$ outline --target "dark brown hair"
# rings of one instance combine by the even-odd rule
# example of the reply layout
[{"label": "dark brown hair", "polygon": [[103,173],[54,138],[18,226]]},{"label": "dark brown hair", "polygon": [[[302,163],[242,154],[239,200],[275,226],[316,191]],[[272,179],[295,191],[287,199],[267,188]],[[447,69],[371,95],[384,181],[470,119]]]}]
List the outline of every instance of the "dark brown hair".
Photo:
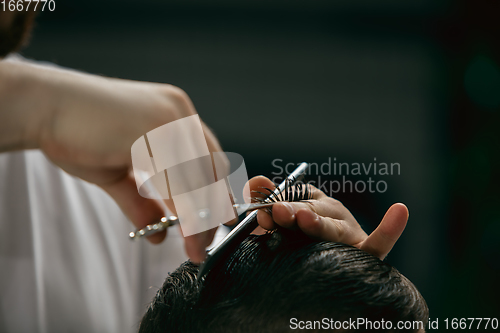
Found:
[{"label": "dark brown hair", "polygon": [[[297,232],[281,230],[260,236],[253,235],[247,238],[226,261],[215,267],[201,280],[197,280],[198,266],[188,261],[168,276],[163,286],[158,292],[141,322],[140,333],[192,332],[290,332],[290,319],[317,321],[326,318],[345,320],[361,318],[390,321],[396,325],[396,321],[421,321],[425,326],[428,316],[428,310],[425,301],[413,284],[394,268],[370,254],[351,246],[332,242],[314,242]],[[355,332],[370,331],[360,329]],[[394,326],[391,331],[397,331]]]},{"label": "dark brown hair", "polygon": [[[10,53],[18,50],[27,43],[32,29],[36,12],[29,10],[31,11],[8,12],[0,12],[0,21],[4,21],[4,25],[0,24],[0,58],[4,57]],[[5,24],[8,15],[13,15],[12,21],[9,24]]]}]

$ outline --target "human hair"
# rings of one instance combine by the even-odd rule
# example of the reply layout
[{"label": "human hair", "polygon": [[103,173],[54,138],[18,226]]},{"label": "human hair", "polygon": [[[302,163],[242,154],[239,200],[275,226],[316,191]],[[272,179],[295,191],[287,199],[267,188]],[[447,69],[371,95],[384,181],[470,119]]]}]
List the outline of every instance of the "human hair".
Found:
[{"label": "human hair", "polygon": [[[428,309],[424,299],[413,284],[393,267],[374,256],[352,246],[333,242],[314,242],[298,232],[282,229],[261,236],[251,235],[223,262],[214,267],[204,278],[196,279],[199,267],[188,260],[167,277],[148,309],[141,322],[139,333],[197,332],[289,332],[292,317],[302,321],[320,322],[324,318],[340,321],[355,320],[362,318],[372,321],[382,320],[391,321],[395,326],[398,321],[421,321],[425,326],[428,316]],[[356,332],[374,331],[369,326]],[[419,331],[406,328],[405,332]],[[384,332],[383,328],[376,332]]]},{"label": "human hair", "polygon": [[25,44],[26,44],[29,38],[36,14],[36,12],[32,10],[27,10],[23,11],[11,11],[0,12],[0,59],[12,52],[18,51]]}]

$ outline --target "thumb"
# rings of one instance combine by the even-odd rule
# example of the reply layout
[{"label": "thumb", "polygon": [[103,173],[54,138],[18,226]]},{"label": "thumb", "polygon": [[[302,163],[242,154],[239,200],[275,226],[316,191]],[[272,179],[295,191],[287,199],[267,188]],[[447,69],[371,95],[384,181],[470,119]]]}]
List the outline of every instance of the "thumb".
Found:
[{"label": "thumb", "polygon": [[372,232],[362,244],[360,248],[363,250],[376,256],[383,260],[393,247],[405,229],[409,215],[407,207],[401,203],[396,203],[389,208],[378,227]]},{"label": "thumb", "polygon": [[214,238],[217,228],[218,227],[196,234],[184,237],[185,243],[185,249],[188,256],[194,263],[200,263],[205,260],[206,256],[206,248],[210,245]]},{"label": "thumb", "polygon": [[[132,173],[127,173],[125,177],[113,183],[104,185],[100,185],[116,202],[122,210],[137,228],[138,229],[144,228],[146,225],[158,222],[164,215],[163,209],[161,207],[155,200],[142,197],[138,192],[135,180]],[[160,243],[166,238],[166,229],[165,231],[159,232],[147,237],[147,238],[151,243],[156,244]]]}]

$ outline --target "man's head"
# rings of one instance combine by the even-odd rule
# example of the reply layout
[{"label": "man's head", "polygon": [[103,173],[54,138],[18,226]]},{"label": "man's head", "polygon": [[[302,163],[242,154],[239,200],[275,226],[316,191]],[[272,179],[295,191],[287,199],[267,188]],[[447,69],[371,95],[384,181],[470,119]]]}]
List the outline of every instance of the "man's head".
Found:
[{"label": "man's head", "polygon": [[[283,332],[300,323],[304,326],[309,321],[322,323],[326,320],[345,321],[363,318],[372,321],[391,321],[395,328],[398,321],[421,321],[426,325],[428,314],[427,305],[413,284],[395,269],[372,255],[351,246],[330,242],[313,242],[299,233],[281,230],[260,236],[250,236],[234,251],[226,261],[213,268],[203,280],[197,280],[198,267],[188,261],[168,276],[163,286],[158,292],[141,323],[140,332]],[[369,326],[356,332],[373,331]],[[418,330],[404,329],[409,332]]]},{"label": "man's head", "polygon": [[30,33],[36,13],[33,10],[25,11],[0,11],[0,58],[4,57],[10,53],[16,51],[26,43]]}]

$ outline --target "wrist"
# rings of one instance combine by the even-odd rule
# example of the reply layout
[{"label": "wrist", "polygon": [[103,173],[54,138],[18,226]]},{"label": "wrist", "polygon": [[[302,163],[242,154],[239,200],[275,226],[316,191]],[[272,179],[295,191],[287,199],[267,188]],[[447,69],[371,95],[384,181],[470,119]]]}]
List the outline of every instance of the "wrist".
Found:
[{"label": "wrist", "polygon": [[46,75],[42,66],[35,65],[16,59],[14,60],[4,60],[0,61],[0,151],[7,151],[23,149],[39,148],[39,134],[42,128],[49,120],[53,109],[54,99],[48,85],[43,82]]}]

